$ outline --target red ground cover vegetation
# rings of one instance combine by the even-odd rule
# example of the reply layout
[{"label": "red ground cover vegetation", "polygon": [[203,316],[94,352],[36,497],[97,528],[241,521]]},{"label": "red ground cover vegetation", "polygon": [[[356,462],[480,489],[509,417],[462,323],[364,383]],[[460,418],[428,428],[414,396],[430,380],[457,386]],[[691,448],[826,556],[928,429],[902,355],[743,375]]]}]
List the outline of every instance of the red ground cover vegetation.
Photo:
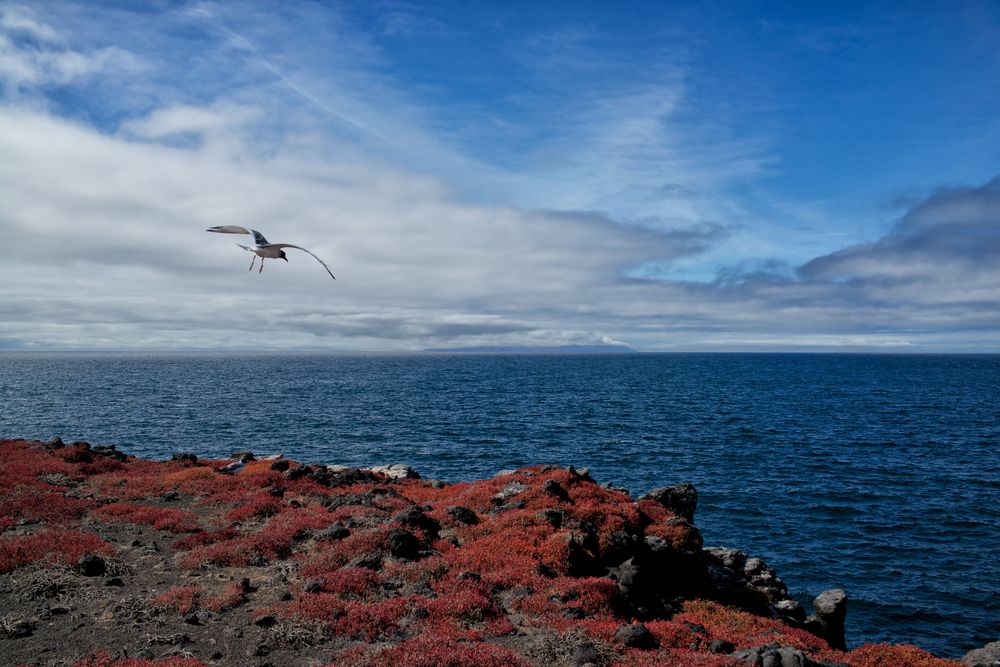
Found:
[{"label": "red ground cover vegetation", "polygon": [[[707,600],[687,600],[672,618],[644,619],[658,646],[650,649],[627,648],[616,636],[620,626],[638,621],[615,581],[593,566],[599,555],[614,554],[623,536],[658,537],[681,552],[701,548],[696,528],[654,501],[635,501],[623,492],[603,487],[577,471],[539,465],[478,482],[443,484],[417,479],[390,480],[373,473],[326,471],[289,464],[290,471],[273,470],[270,461],[252,461],[235,476],[218,472],[226,462],[183,459],[160,462],[99,457],[83,446],[48,448],[40,444],[0,440],[0,574],[30,563],[73,565],[85,552],[115,553],[111,546],[87,530],[88,525],[122,523],[149,526],[164,533],[176,568],[221,569],[223,578],[236,578],[226,568],[251,568],[280,562],[288,576],[287,595],[264,597],[235,582],[215,590],[195,583],[172,588],[149,600],[149,605],[180,614],[205,609],[222,612],[245,604],[252,619],[307,625],[337,641],[333,664],[355,666],[513,667],[539,663],[518,650],[517,637],[531,633],[555,638],[586,637],[621,665],[672,664],[717,667],[739,664],[730,657],[708,652],[711,639],[725,639],[741,649],[775,642],[800,649],[817,659],[840,661],[856,667],[940,667],[951,664],[910,646],[865,646],[846,653],[831,650],[821,639],[780,622]],[[94,654],[77,667],[192,667],[198,660],[145,661]],[[167,506],[182,501],[184,509]]]},{"label": "red ground cover vegetation", "polygon": [[855,649],[847,654],[845,661],[853,667],[894,667],[898,666],[913,667],[952,667],[956,664],[952,661],[938,658],[912,645],[876,645],[868,644]]},{"label": "red ground cover vegetation", "polygon": [[194,584],[190,584],[174,588],[169,590],[156,597],[150,602],[151,606],[175,609],[181,613],[187,613],[193,610],[198,604],[201,598],[204,594],[204,590],[201,586]]},{"label": "red ground cover vegetation", "polygon": [[196,515],[191,512],[169,508],[153,507],[131,503],[110,503],[93,510],[92,516],[105,521],[117,521],[135,524],[146,524],[158,529],[176,533],[194,532],[199,530],[198,519]]},{"label": "red ground cover vegetation", "polygon": [[95,534],[76,530],[63,529],[57,530],[43,529],[31,534],[0,536],[0,574],[7,572],[31,563],[71,565],[75,565],[84,554],[91,553],[111,554],[113,550],[111,546]]},{"label": "red ground cover vegetation", "polygon": [[154,598],[149,602],[150,606],[173,610],[182,614],[186,614],[199,608],[215,611],[221,611],[233,608],[242,604],[246,601],[246,591],[240,583],[231,583],[214,594],[207,591],[202,586],[195,584],[188,584],[170,589]]}]

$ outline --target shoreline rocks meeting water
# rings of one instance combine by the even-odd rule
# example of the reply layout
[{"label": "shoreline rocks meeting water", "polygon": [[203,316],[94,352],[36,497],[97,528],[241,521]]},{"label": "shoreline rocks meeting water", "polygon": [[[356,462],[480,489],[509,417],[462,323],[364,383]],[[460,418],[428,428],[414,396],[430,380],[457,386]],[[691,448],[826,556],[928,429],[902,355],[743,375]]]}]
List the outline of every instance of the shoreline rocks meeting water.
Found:
[{"label": "shoreline rocks meeting water", "polygon": [[[130,457],[113,445],[1,440],[0,450],[0,654],[6,664],[111,666],[280,665],[673,665],[806,667],[939,666],[956,664],[907,645],[868,645],[849,649],[843,630],[849,597],[839,588],[818,595],[811,614],[792,598],[778,574],[763,561],[734,548],[706,547],[694,522],[698,497],[690,483],[661,487],[634,499],[622,490],[596,482],[585,468],[537,466],[499,473],[491,479],[454,483],[421,479],[417,471],[400,464],[360,469],[237,452],[231,460],[211,460],[188,452],[160,462]],[[966,665],[994,665],[1000,649],[992,644],[966,656]]]}]

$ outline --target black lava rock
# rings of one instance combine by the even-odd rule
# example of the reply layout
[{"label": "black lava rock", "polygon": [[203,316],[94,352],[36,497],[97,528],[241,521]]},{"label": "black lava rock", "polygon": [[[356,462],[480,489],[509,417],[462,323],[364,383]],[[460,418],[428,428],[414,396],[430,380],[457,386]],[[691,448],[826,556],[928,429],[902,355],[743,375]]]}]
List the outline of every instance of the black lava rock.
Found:
[{"label": "black lava rock", "polygon": [[620,627],[615,632],[615,638],[629,648],[654,649],[660,644],[646,626],[641,623],[627,623]]},{"label": "black lava rock", "polygon": [[571,502],[571,498],[565,489],[556,481],[552,479],[548,479],[543,483],[542,488],[543,491],[557,498],[566,502]]},{"label": "black lava rock", "polygon": [[371,553],[369,554],[364,554],[351,560],[348,564],[348,567],[357,567],[369,569],[377,571],[381,570],[383,566],[383,561],[380,555],[376,553]]},{"label": "black lava rock", "polygon": [[723,639],[714,639],[709,642],[708,647],[709,652],[719,654],[731,654],[736,649],[733,643]]},{"label": "black lava rock", "polygon": [[78,563],[78,568],[81,574],[90,577],[103,575],[106,570],[106,562],[101,556],[91,553],[82,555]]},{"label": "black lava rock", "polygon": [[35,628],[35,624],[33,621],[25,619],[20,619],[12,622],[7,626],[5,634],[14,639],[24,638],[32,635]]},{"label": "black lava rock", "polygon": [[452,506],[446,510],[449,515],[458,522],[468,525],[474,525],[479,523],[479,519],[476,513],[472,510],[463,506]]},{"label": "black lava rock", "polygon": [[538,514],[539,518],[542,518],[554,528],[557,529],[561,528],[565,515],[563,511],[558,509],[549,508],[540,511]]},{"label": "black lava rock", "polygon": [[420,508],[413,507],[402,512],[396,515],[396,520],[405,527],[424,531],[431,540],[436,539],[440,529],[440,525],[434,518],[427,516]]},{"label": "black lava rock", "polygon": [[341,540],[349,536],[352,532],[340,522],[336,522],[316,533],[315,537],[318,540]]},{"label": "black lava rock", "polygon": [[689,522],[693,522],[698,500],[697,490],[690,482],[675,486],[657,488],[640,497],[639,500],[653,500]]},{"label": "black lava rock", "polygon": [[747,665],[766,667],[827,667],[822,663],[816,662],[802,651],[791,647],[782,647],[777,644],[768,644],[768,645],[741,650],[733,653],[733,657]]},{"label": "black lava rock", "polygon": [[403,560],[417,560],[419,553],[419,543],[415,536],[408,531],[400,529],[395,529],[389,534],[388,543],[388,549],[390,554],[394,557]]}]

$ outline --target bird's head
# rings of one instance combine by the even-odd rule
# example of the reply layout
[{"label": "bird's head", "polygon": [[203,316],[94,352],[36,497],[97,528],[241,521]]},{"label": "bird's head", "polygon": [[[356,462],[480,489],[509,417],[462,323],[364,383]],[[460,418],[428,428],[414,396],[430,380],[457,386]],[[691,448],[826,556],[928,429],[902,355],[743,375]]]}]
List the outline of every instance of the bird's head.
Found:
[{"label": "bird's head", "polygon": [[280,250],[279,253],[279,257],[287,262],[288,260],[286,254],[283,250]]}]

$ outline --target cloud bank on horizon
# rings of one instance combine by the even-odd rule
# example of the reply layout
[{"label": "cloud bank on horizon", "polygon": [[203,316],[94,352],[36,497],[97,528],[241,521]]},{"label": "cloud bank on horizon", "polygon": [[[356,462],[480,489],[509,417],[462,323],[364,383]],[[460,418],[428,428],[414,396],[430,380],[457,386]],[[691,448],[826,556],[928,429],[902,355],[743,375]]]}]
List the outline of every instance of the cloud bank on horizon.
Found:
[{"label": "cloud bank on horizon", "polygon": [[[462,347],[627,344],[641,350],[851,350],[1000,351],[1000,13],[996,4],[974,1],[913,8],[710,9],[682,4],[479,6],[439,3],[44,3],[0,2],[0,229],[6,251],[0,270],[0,349],[230,349],[409,350]],[[303,244],[332,265],[337,284],[303,255],[259,275],[246,272],[246,253],[203,232],[214,225],[241,225]]]}]

